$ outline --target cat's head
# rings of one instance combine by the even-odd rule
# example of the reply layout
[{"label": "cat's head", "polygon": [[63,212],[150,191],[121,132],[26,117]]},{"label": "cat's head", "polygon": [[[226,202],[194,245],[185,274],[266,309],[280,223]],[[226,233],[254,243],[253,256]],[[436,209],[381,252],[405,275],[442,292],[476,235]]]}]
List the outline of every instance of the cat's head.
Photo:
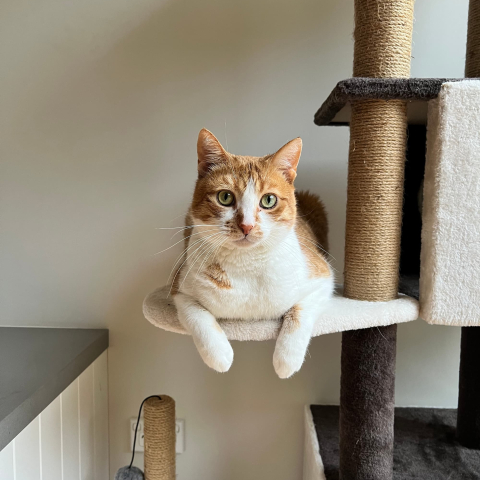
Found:
[{"label": "cat's head", "polygon": [[296,203],[293,183],[303,144],[300,138],[296,138],[285,145],[274,154],[261,157],[239,156],[227,152],[213,134],[204,128],[199,134],[197,146],[198,158],[198,176],[190,212],[194,225],[209,225],[209,236],[220,232],[219,241],[223,238],[228,246],[242,248],[277,241],[286,235],[294,225],[296,213]]}]

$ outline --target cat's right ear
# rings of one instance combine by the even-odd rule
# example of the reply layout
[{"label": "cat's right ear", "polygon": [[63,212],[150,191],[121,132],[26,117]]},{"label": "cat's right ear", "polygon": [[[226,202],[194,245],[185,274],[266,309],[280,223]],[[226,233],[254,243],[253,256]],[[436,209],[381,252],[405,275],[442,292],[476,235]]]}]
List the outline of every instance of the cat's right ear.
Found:
[{"label": "cat's right ear", "polygon": [[214,135],[206,129],[202,129],[199,134],[197,144],[198,166],[198,173],[199,177],[205,176],[211,168],[214,165],[225,162],[228,158],[228,154]]}]

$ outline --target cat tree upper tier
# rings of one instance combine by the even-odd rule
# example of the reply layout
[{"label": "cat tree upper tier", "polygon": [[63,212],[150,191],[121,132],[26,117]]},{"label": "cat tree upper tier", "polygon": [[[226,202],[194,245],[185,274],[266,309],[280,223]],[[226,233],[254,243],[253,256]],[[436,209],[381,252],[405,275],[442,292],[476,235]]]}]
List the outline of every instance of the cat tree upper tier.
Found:
[{"label": "cat tree upper tier", "polygon": [[391,100],[407,100],[407,116],[409,124],[425,124],[427,117],[427,102],[437,97],[443,84],[447,82],[455,82],[465,79],[423,78],[367,78],[358,77],[340,81],[336,86],[314,116],[314,121],[317,126],[332,125],[344,126],[349,124],[351,115],[350,102],[372,99]]},{"label": "cat tree upper tier", "polygon": [[[417,320],[419,313],[418,302],[413,298],[403,295],[389,302],[373,302],[353,300],[339,295],[333,297],[319,314],[312,336],[363,328],[377,327]],[[172,297],[168,295],[170,290],[170,286],[164,286],[154,291],[144,299],[143,310],[144,315],[153,325],[168,331],[183,334],[188,334],[178,320],[175,306]],[[274,339],[278,336],[282,323],[282,319],[247,321],[243,320],[222,319],[218,322],[230,340],[251,341],[261,341]]]}]

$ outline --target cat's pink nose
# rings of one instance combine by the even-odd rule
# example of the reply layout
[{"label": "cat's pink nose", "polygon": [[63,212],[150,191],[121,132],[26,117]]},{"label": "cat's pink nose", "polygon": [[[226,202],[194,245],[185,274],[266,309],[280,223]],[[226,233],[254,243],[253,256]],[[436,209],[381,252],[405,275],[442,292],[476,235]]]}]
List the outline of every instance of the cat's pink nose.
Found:
[{"label": "cat's pink nose", "polygon": [[253,229],[254,225],[246,224],[241,224],[239,225],[243,232],[245,236],[249,234],[252,229]]}]

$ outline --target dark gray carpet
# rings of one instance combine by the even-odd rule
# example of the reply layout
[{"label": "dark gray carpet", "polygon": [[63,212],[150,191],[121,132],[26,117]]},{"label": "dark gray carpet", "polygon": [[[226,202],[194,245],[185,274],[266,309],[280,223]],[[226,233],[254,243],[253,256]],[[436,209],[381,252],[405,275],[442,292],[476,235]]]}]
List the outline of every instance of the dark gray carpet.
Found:
[{"label": "dark gray carpet", "polygon": [[464,79],[428,78],[388,78],[384,79],[376,78],[367,78],[357,77],[341,81],[336,86],[314,116],[314,123],[320,126],[329,124],[335,116],[349,101],[356,100],[376,99],[389,100],[401,99],[406,100],[418,100],[427,101],[437,97],[443,83],[453,81],[466,80]]},{"label": "dark gray carpet", "polygon": [[419,275],[400,275],[399,282],[399,289],[398,287],[399,292],[414,298],[418,300],[419,298]]},{"label": "dark gray carpet", "polygon": [[[473,450],[460,446],[455,439],[456,410],[452,409],[418,408],[395,408],[394,474],[394,480],[473,480],[480,479],[480,450]],[[312,405],[311,408],[315,424],[327,480],[338,480],[339,451],[338,416],[339,409],[335,406],[324,406]]]}]

